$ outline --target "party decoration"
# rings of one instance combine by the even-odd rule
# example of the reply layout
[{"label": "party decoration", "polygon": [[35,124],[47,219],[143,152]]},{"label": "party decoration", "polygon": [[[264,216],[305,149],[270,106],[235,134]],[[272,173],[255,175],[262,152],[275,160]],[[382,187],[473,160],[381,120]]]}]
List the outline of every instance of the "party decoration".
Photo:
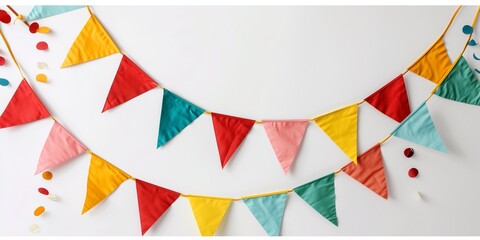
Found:
[{"label": "party decoration", "polygon": [[0,117],[0,128],[4,128],[14,126],[25,124],[31,122],[51,116],[47,110],[40,101],[30,86],[25,79],[23,79],[14,94],[4,111]]},{"label": "party decoration", "polygon": [[364,100],[381,112],[398,122],[402,121],[409,115],[411,111],[407,93],[404,81],[403,75],[399,75],[394,79],[384,86],[366,98]]},{"label": "party decoration", "polygon": [[42,173],[42,178],[46,180],[51,180],[53,178],[53,174],[49,171],[46,171]]},{"label": "party decoration", "polygon": [[193,196],[188,196],[189,201],[197,223],[199,229],[202,236],[213,236],[216,230],[221,222],[231,203],[232,199],[211,197]]},{"label": "party decoration", "polygon": [[416,193],[416,197],[418,200],[422,200],[423,198],[421,193],[417,191]]},{"label": "party decoration", "polygon": [[267,120],[263,120],[262,123],[265,130],[272,146],[285,174],[289,171],[290,168],[296,157],[298,151],[302,142],[307,127],[309,122],[308,120],[277,120],[273,121]]},{"label": "party decoration", "polygon": [[377,194],[387,200],[388,196],[387,184],[383,165],[383,161],[380,144],[377,144],[359,156],[358,157],[358,164],[356,165],[351,162],[347,165],[342,168],[342,171],[346,173],[359,182]]},{"label": "party decoration", "polygon": [[435,83],[439,83],[441,79],[450,68],[452,64],[448,56],[446,48],[444,44],[443,39],[439,39],[416,63],[409,68],[410,71],[418,75]]},{"label": "party decoration", "polygon": [[31,23],[29,27],[29,31],[32,33],[36,33],[40,26],[39,25],[37,22],[32,22],[34,23]]},{"label": "party decoration", "polygon": [[61,67],[62,68],[89,61],[108,56],[120,52],[120,51],[103,27],[93,14],[91,16],[75,40],[68,53]]},{"label": "party decoration", "polygon": [[285,208],[287,197],[287,193],[281,193],[283,194],[278,194],[266,196],[253,197],[249,198],[244,198],[243,201],[245,203],[257,220],[262,226],[269,236],[279,236]]},{"label": "party decoration", "polygon": [[473,39],[471,39],[468,44],[470,46],[476,46],[477,44],[477,42]]},{"label": "party decoration", "polygon": [[11,18],[9,14],[4,10],[0,10],[0,22],[7,24],[11,22]]},{"label": "party decoration", "polygon": [[48,77],[44,74],[37,74],[36,79],[38,82],[42,82],[44,83],[48,81]]},{"label": "party decoration", "polygon": [[39,50],[47,50],[48,48],[48,44],[46,42],[42,41],[41,41],[37,43],[36,48]]},{"label": "party decoration", "polygon": [[462,32],[465,34],[471,34],[473,33],[473,29],[472,26],[468,25],[464,25],[462,29]]},{"label": "party decoration", "polygon": [[30,12],[25,19],[26,21],[30,21],[56,15],[67,12],[71,11],[84,7],[84,6],[67,5],[63,6],[59,5],[37,5],[39,6],[34,6]]},{"label": "party decoration", "polygon": [[0,78],[0,85],[3,86],[8,86],[9,85],[9,81],[8,80],[4,78]]},{"label": "party decoration", "polygon": [[418,169],[414,168],[411,168],[408,172],[409,177],[414,178],[417,176],[419,172],[418,173]]},{"label": "party decoration", "polygon": [[414,151],[413,148],[406,148],[404,151],[404,153],[405,157],[409,158],[413,156],[414,155]]},{"label": "party decoration", "polygon": [[300,197],[319,213],[332,223],[338,226],[338,222],[336,213],[334,175],[333,173],[302,185],[293,189]]},{"label": "party decoration", "polygon": [[480,70],[479,70],[475,68],[476,69],[474,69],[476,73],[480,74]]},{"label": "party decoration", "polygon": [[42,62],[37,62],[37,67],[40,69],[44,69],[48,67],[46,63]]},{"label": "party decoration", "polygon": [[222,170],[241,144],[255,123],[255,120],[241,118],[233,116],[225,115],[217,113],[211,113],[216,140],[221,162]]},{"label": "party decoration", "polygon": [[128,174],[124,172],[120,169],[94,154],[92,154],[90,164],[88,175],[86,198],[82,212],[84,214],[112,193],[116,189],[126,180],[130,178]]},{"label": "party decoration", "polygon": [[178,134],[185,128],[189,125],[202,114],[206,111],[180,97],[171,92],[164,88],[163,93],[163,97],[161,115],[160,119],[159,132],[157,143],[157,148],[161,147]]},{"label": "party decoration", "polygon": [[38,28],[37,31],[39,33],[49,33],[51,31],[50,28],[45,26],[42,26]]},{"label": "party decoration", "polygon": [[40,227],[36,224],[32,224],[29,228],[29,231],[33,233],[38,233],[40,231]]},{"label": "party decoration", "polygon": [[49,191],[45,188],[38,188],[38,192],[44,195],[49,195]]},{"label": "party decoration", "polygon": [[477,57],[475,53],[473,53],[473,58],[478,61],[479,59],[480,61],[480,58]]},{"label": "party decoration", "polygon": [[58,201],[58,199],[59,199],[57,195],[53,194],[49,194],[47,197],[48,199],[54,201]]},{"label": "party decoration", "polygon": [[124,54],[112,84],[104,106],[102,112],[104,112],[110,109],[128,101],[158,86],[159,85]]},{"label": "party decoration", "polygon": [[180,193],[175,192],[165,188],[160,187],[144,181],[136,179],[137,199],[138,199],[139,211],[141,225],[142,235],[144,235],[148,230],[179,197]]},{"label": "party decoration", "polygon": [[44,206],[41,206],[37,207],[34,211],[34,216],[39,216],[45,212],[45,208]]},{"label": "party decoration", "polygon": [[475,105],[480,105],[480,84],[477,78],[469,66],[465,58],[461,57],[457,62],[453,68],[440,85],[435,92],[435,94],[441,97],[455,101]]},{"label": "party decoration", "polygon": [[81,154],[86,151],[86,148],[73,136],[61,125],[56,121],[55,121],[53,125],[43,148],[39,159],[35,175],[47,169],[50,169],[63,163]]},{"label": "party decoration", "polygon": [[446,153],[447,150],[442,141],[439,135],[431,118],[425,101],[423,103],[392,132],[392,135],[433,149]]},{"label": "party decoration", "polygon": [[5,58],[0,56],[0,66],[4,66],[6,62]]},{"label": "party decoration", "polygon": [[315,118],[314,121],[351,160],[356,164],[357,162],[357,129],[358,107],[357,103],[345,107]]}]

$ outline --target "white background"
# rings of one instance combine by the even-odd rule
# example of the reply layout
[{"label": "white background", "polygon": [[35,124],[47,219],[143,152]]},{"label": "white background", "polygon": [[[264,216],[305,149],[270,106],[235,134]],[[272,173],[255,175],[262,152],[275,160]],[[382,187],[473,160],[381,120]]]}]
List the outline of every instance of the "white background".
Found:
[{"label": "white background", "polygon": [[[361,100],[401,73],[434,42],[444,29],[456,6],[431,7],[244,7],[172,7],[127,7],[95,6],[91,8],[119,47],[124,52],[160,84],[207,110],[254,119],[288,119],[309,118]],[[86,8],[37,21],[53,30],[49,35],[32,34],[19,22],[2,27],[30,83],[51,113],[88,148],[133,176],[183,193],[234,197],[292,188],[337,170],[350,161],[315,124],[310,123],[302,147],[291,172],[285,177],[261,124],[255,126],[224,170],[221,169],[210,115],[203,115],[160,150],[155,148],[162,100],[162,90],[155,89],[105,113],[100,114],[121,58],[119,54],[64,69],[59,68],[75,38],[89,16]],[[429,110],[449,153],[445,154],[393,137],[382,145],[390,198],[386,201],[342,172],[335,177],[338,227],[330,223],[294,194],[289,195],[282,227],[282,235],[475,235],[480,233],[478,223],[480,194],[478,188],[480,160],[478,142],[480,113],[478,107],[450,101],[434,96],[428,103]],[[39,176],[33,176],[41,150],[53,123],[51,119],[44,119],[27,125],[0,130],[0,235],[32,235],[27,228],[32,224],[38,224],[42,230],[37,235],[141,235],[134,181],[127,181],[108,198],[86,214],[81,215],[86,189],[86,182],[90,155],[84,154],[53,170],[54,180],[46,181]],[[200,235],[187,199],[179,198],[146,235]],[[359,153],[369,148],[390,133],[398,124],[366,103],[359,106]],[[264,231],[242,202],[233,202],[216,235],[265,235]],[[467,39],[460,29],[473,21],[475,6],[462,9],[445,38],[450,59],[455,60]],[[4,46],[0,43],[0,55],[7,59],[7,66],[1,68],[0,75],[12,81],[9,87],[0,87],[0,109],[4,109],[21,79]],[[434,84],[409,72],[405,77],[412,111],[428,96]],[[37,187],[44,187],[60,197],[60,202],[53,202],[37,192]],[[471,56],[480,49],[477,45],[468,49],[465,56],[473,67],[480,66]],[[49,43],[49,51],[41,52],[34,47],[41,39]],[[48,211],[40,217],[33,217],[33,210],[43,204]],[[35,82],[35,75],[42,72],[50,78],[48,83]],[[419,169],[420,175],[412,180],[406,173],[412,166]],[[404,157],[403,150],[408,147],[416,149],[411,160]],[[19,12],[27,16],[31,6],[16,6]],[[48,70],[37,69],[36,62],[47,62]],[[417,190],[423,195],[423,201],[416,198]]]}]

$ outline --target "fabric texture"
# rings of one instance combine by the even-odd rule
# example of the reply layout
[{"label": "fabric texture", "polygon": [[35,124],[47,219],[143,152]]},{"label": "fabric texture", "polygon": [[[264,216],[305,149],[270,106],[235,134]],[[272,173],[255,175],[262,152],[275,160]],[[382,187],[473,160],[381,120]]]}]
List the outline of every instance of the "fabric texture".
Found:
[{"label": "fabric texture", "polygon": [[287,198],[287,193],[282,193],[284,194],[279,194],[267,196],[243,199],[243,201],[270,237],[271,236],[280,236],[281,226],[283,219]]},{"label": "fabric texture", "polygon": [[192,196],[188,196],[189,201],[197,223],[199,229],[202,236],[213,236],[216,230],[221,222],[231,203],[231,199],[218,198],[208,197]]},{"label": "fabric texture", "polygon": [[435,83],[439,83],[442,78],[451,67],[452,64],[448,55],[443,39],[438,40],[427,53],[413,65],[408,69],[418,75]]},{"label": "fabric texture", "polygon": [[37,5],[36,7],[35,5],[25,19],[26,21],[30,21],[34,20],[48,17],[56,15],[82,8],[86,6],[62,5],[64,6],[58,5]]}]

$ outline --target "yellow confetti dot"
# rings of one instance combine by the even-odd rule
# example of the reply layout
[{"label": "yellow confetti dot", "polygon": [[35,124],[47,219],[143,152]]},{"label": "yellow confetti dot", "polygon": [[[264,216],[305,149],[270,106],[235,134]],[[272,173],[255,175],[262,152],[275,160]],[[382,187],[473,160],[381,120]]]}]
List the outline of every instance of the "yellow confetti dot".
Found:
[{"label": "yellow confetti dot", "polygon": [[43,206],[39,206],[41,207],[37,207],[34,212],[35,217],[36,216],[39,216],[45,212],[45,207]]},{"label": "yellow confetti dot", "polygon": [[49,171],[46,171],[42,173],[42,177],[46,180],[51,180],[53,178],[53,174]]},{"label": "yellow confetti dot", "polygon": [[43,27],[39,27],[37,30],[38,33],[46,33],[50,32],[50,28],[49,28],[45,26],[41,26]]},{"label": "yellow confetti dot", "polygon": [[44,74],[39,74],[36,76],[36,80],[39,82],[47,82],[48,80],[47,76]]}]

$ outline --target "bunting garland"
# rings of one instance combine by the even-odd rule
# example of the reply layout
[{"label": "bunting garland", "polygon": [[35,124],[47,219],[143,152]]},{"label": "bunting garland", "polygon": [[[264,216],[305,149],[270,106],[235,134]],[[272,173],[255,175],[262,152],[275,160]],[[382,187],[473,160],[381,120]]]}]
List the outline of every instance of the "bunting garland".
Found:
[{"label": "bunting garland", "polygon": [[414,65],[409,68],[409,70],[422,77],[435,83],[439,83],[442,78],[447,71],[451,68],[451,62],[442,38],[440,38]]},{"label": "bunting garland", "polygon": [[189,201],[200,231],[202,236],[213,236],[216,230],[220,224],[231,203],[232,199],[197,196],[188,196]]},{"label": "bunting garland", "polygon": [[64,6],[58,5],[37,5],[39,6],[34,6],[30,12],[25,19],[26,21],[30,21],[34,20],[48,17],[56,15],[82,8],[86,6],[62,5]]},{"label": "bunting garland", "polygon": [[258,221],[262,226],[269,236],[279,236],[285,208],[287,199],[287,193],[281,193],[273,195],[244,198],[243,201]]}]

